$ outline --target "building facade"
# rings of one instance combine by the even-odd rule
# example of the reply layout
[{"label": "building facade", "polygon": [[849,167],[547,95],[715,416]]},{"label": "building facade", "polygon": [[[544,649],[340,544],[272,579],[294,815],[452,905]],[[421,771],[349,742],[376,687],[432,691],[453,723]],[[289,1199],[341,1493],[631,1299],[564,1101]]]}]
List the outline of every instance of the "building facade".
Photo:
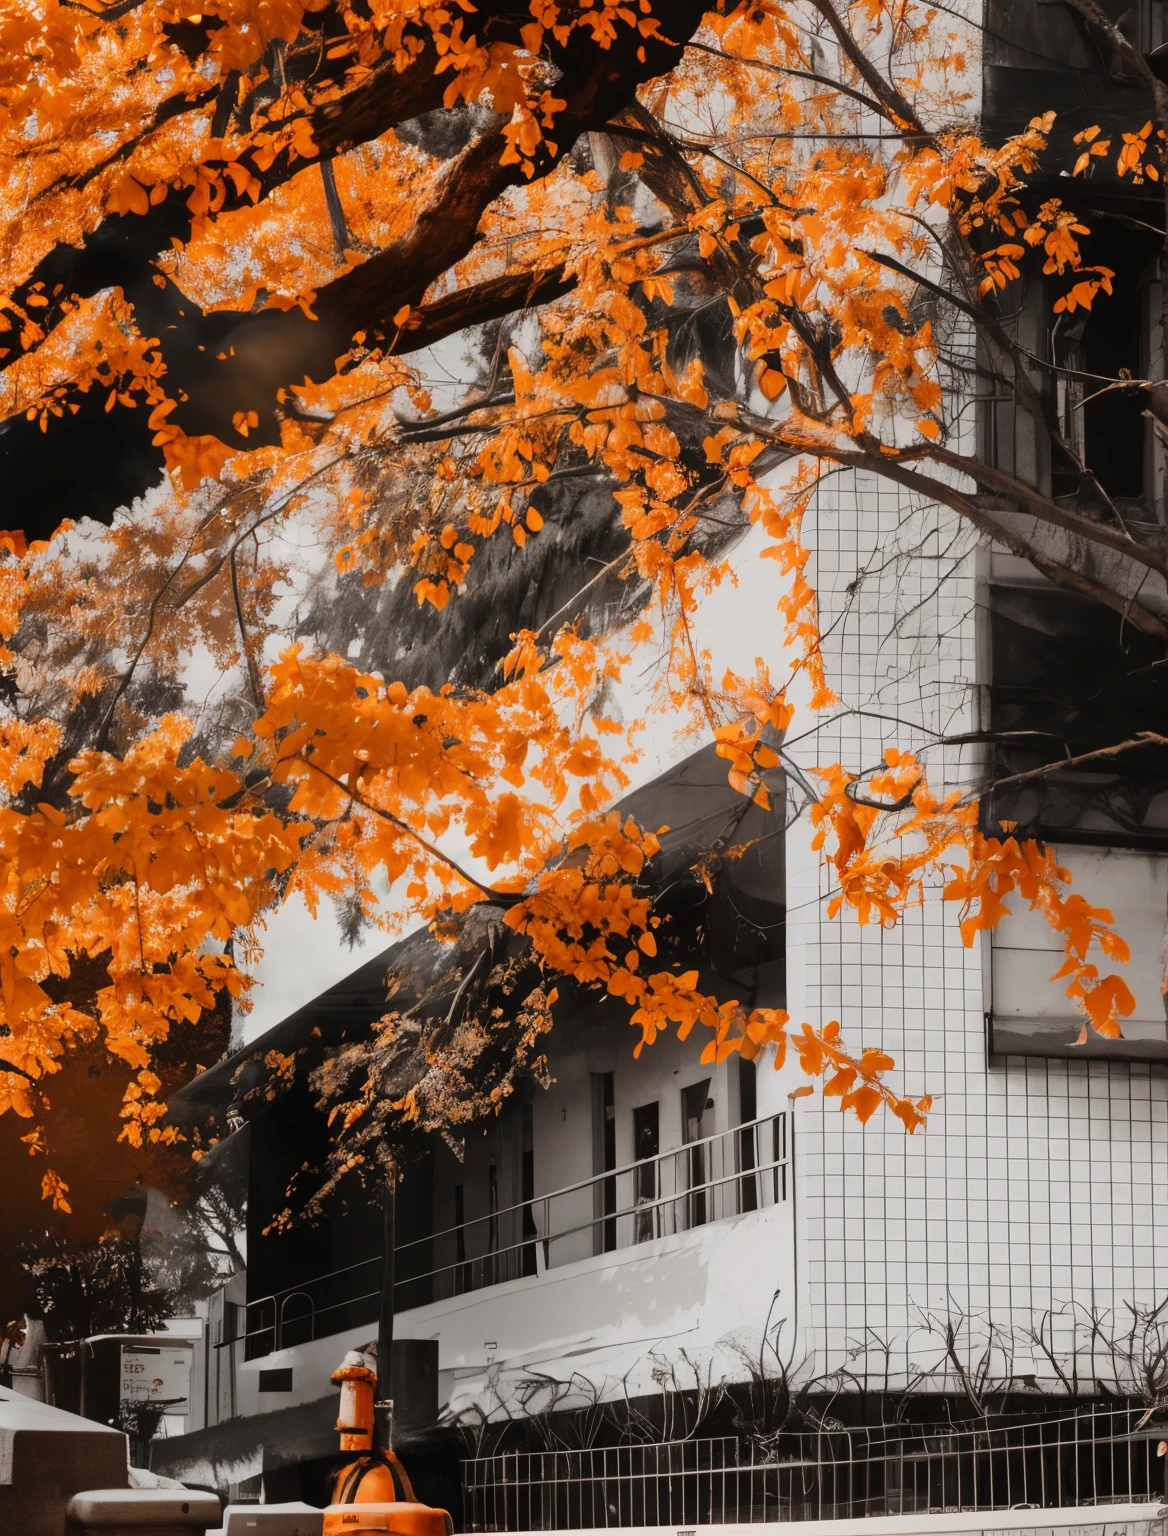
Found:
[{"label": "building facade", "polygon": [[[521,1092],[456,1150],[438,1141],[408,1169],[397,1199],[396,1337],[436,1346],[438,1409],[466,1427],[602,1403],[694,1400],[721,1384],[783,1379],[841,1405],[847,1397],[933,1394],[938,1400],[1156,1399],[1168,1389],[1168,1214],[1168,1018],[1163,983],[1168,927],[1168,769],[1152,752],[1135,767],[1047,775],[1041,789],[999,794],[985,812],[1049,842],[1088,901],[1111,912],[1133,955],[1124,970],[1137,1002],[1121,1043],[1088,1038],[1056,979],[1062,945],[1040,916],[1020,911],[967,946],[938,879],[891,929],[827,915],[833,885],[792,783],[776,783],[775,809],[729,895],[734,931],[712,938],[708,911],[695,961],[717,973],[710,983],[818,1024],[839,1019],[847,1042],[892,1054],[901,1092],[934,1097],[926,1129],[910,1137],[891,1115],[860,1125],[819,1094],[791,1097],[803,1080],[793,1064],[701,1063],[696,1043],[663,1038],[634,1059],[634,1035],[615,1000],[576,999],[558,1021],[547,1051],[550,1086]],[[1024,748],[1001,741],[1022,722],[1088,745],[1168,723],[1168,694],[1130,636],[941,509],[876,480],[843,473],[819,488],[804,523],[830,679],[843,705],[795,724],[787,749],[797,764],[878,765],[894,720],[898,745],[921,752],[935,785],[967,786],[1031,767]],[[213,1302],[195,1395],[203,1416],[171,1470],[204,1466],[236,1486],[263,1475],[280,1427],[324,1424],[329,1371],[376,1333],[383,1225],[376,1193],[348,1192],[311,1232],[271,1232],[290,1179],[323,1135],[303,1086],[256,1112],[208,1160],[208,1178],[236,1163],[249,1181],[248,1268]],[[704,835],[734,804],[720,759],[661,723],[624,809],[676,831],[664,854],[682,885]],[[233,1100],[247,1061],[306,1043],[357,1038],[383,1011],[385,972],[412,963],[428,941],[416,934],[371,959],[191,1086],[191,1103]],[[1100,74],[1073,27],[1046,33],[1035,65],[1038,5],[991,8],[986,65],[990,117],[1001,126],[1040,88],[1072,98]],[[1139,301],[1068,338],[1029,291],[1018,320],[1037,351],[1074,369],[1153,365],[1160,348],[1156,272],[1131,244],[1124,253]],[[743,668],[782,645],[772,566],[757,558],[762,536],[748,531],[730,553],[738,584],[713,594],[698,620],[715,661]],[[1057,403],[1130,515],[1162,518],[1162,451],[1149,424],[1130,413],[1093,414],[1061,384]],[[1016,468],[1028,448],[994,406],[969,415],[969,441]],[[1102,184],[1091,191],[1100,220],[1132,218],[1125,190]],[[229,1454],[214,1430],[245,1419],[265,1427]],[[1029,469],[1049,494],[1073,497],[1052,465]],[[1150,54],[1160,13],[1138,13]],[[1168,594],[1147,585],[1140,599],[1168,612]]]}]

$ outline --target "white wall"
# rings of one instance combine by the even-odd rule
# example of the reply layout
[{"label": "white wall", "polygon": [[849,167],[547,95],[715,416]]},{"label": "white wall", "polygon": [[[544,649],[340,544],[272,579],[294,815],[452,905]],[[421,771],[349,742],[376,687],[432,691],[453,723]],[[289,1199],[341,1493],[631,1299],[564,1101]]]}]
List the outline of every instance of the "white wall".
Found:
[{"label": "white wall", "polygon": [[[990,1323],[1016,1339],[1051,1310],[1072,1302],[1118,1312],[1168,1295],[1168,1217],[1160,1194],[1168,1153],[1168,1078],[1159,1068],[1108,1061],[988,1060],[982,953],[962,946],[954,908],[933,892],[894,929],[862,928],[850,916],[828,921],[824,908],[830,882],[800,823],[788,841],[789,942],[788,991],[793,1019],[840,1020],[852,1046],[883,1046],[899,1062],[895,1079],[904,1092],[935,1096],[927,1130],[909,1138],[891,1117],[879,1115],[864,1129],[818,1097],[799,1101],[796,1114],[800,1263],[821,1368],[867,1366],[872,1384],[903,1381],[942,1358],[937,1324],[965,1314],[969,1355],[981,1354]],[[830,674],[848,704],[897,716],[899,745],[924,746],[931,731],[957,733],[977,726],[976,559],[955,518],[934,508],[919,509],[872,480],[840,476],[819,492],[806,535],[814,550]],[[1140,1009],[1155,1013],[1154,970],[1159,963],[1165,908],[1162,872],[1127,863]],[[804,762],[878,763],[889,727],[853,714],[802,746]],[[1050,1378],[1052,1372],[1023,1345],[1011,1363],[999,1348],[994,1370]],[[949,748],[927,753],[932,768],[957,780],[975,771],[974,761]],[[1053,969],[1044,953],[1034,957],[1031,996]],[[1123,881],[1105,879],[1101,903],[1124,900]],[[1024,922],[999,943],[1038,942]],[[1086,861],[1078,855],[1087,899],[1096,899]]]},{"label": "white wall", "polygon": [[[770,1310],[772,1327],[791,1317],[795,1297],[792,1207],[789,1203],[557,1268],[539,1277],[518,1280],[398,1314],[394,1328],[401,1338],[438,1338],[443,1403],[462,1408],[474,1400],[489,1408],[513,1399],[525,1374],[534,1370],[564,1380],[581,1371],[601,1387],[606,1397],[657,1391],[653,1371],[672,1361],[685,1373],[682,1349],[702,1368],[741,1379],[745,1369],[732,1348],[736,1340],[755,1350]],[[329,1392],[328,1377],[346,1351],[368,1341],[376,1329],[370,1325],[238,1365],[239,1412],[245,1414],[312,1400]],[[293,1366],[293,1392],[258,1396],[258,1371]]]}]

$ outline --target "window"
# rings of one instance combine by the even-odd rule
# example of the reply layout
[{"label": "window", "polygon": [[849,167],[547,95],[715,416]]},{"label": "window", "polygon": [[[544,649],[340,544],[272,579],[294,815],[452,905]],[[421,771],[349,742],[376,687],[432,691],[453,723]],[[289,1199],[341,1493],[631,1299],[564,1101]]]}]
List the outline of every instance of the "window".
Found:
[{"label": "window", "polygon": [[[1136,380],[1147,376],[1148,303],[1146,287],[1150,256],[1143,243],[1126,229],[1104,220],[1084,245],[1087,263],[1109,267],[1115,273],[1112,294],[1100,293],[1091,308],[1052,316],[1049,333],[1051,361],[1066,371],[1055,376],[1056,401],[1063,437],[1097,478],[1108,497],[1136,501],[1144,496],[1147,452],[1146,398],[1140,389],[1104,389],[1103,381],[1129,374]],[[1070,461],[1052,465],[1052,491],[1055,496],[1077,494],[1082,476]],[[1054,289],[1046,295],[1049,310],[1053,308]]]},{"label": "window", "polygon": [[1168,850],[1168,749],[1149,747],[1125,753],[1122,758],[1021,778],[1057,761],[1128,740],[1142,729],[1168,735],[1168,669],[1160,645],[1123,624],[1122,617],[1078,595],[1046,585],[991,585],[987,600],[991,667],[989,725],[996,738],[989,768],[992,781],[1011,780],[983,799],[983,830],[1000,836],[1004,823],[1013,823],[1023,837]]},{"label": "window", "polygon": [[454,1221],[456,1228],[456,1257],[459,1267],[456,1271],[455,1280],[455,1293],[462,1293],[471,1289],[470,1265],[466,1262],[467,1256],[465,1225],[465,1185],[460,1183],[454,1186]]},{"label": "window", "polygon": [[529,1101],[522,1105],[522,1135],[521,1198],[523,1202],[522,1219],[522,1234],[524,1241],[521,1257],[521,1272],[524,1277],[537,1275],[536,1246],[534,1240],[538,1235],[533,1208],[535,1191],[534,1182],[534,1150],[533,1107]]},{"label": "window", "polygon": [[260,1370],[258,1387],[259,1393],[282,1392],[291,1392],[293,1388],[293,1367]]},{"label": "window", "polygon": [[981,799],[981,830],[999,838],[1013,826],[1020,836],[1046,842],[1072,874],[1073,887],[1095,906],[1108,909],[1131,950],[1131,961],[1117,968],[1136,998],[1135,1014],[1122,1022],[1124,1040],[1111,1043],[1090,1032],[1079,1045],[1083,1021],[1065,996],[1065,983],[1053,979],[1064,958],[1061,938],[1018,898],[1007,898],[1011,913],[989,936],[991,1050],[995,1056],[1028,1055],[1117,1060],[1168,1060],[1168,1019],[1162,987],[1168,931],[1168,749],[1151,746],[1071,768],[1054,767],[1063,760],[1131,739],[1141,729],[1168,735],[1168,670],[1161,648],[1091,601],[1046,584],[1012,585],[1001,581],[988,589],[990,730],[995,734],[987,775],[998,786]]},{"label": "window", "polygon": [[[997,376],[980,404],[984,452],[993,465],[1046,493],[1113,520],[1112,502],[1121,513],[1143,507],[1151,493],[1157,452],[1148,416],[1149,397],[1138,383],[1151,373],[1155,308],[1151,298],[1158,262],[1158,240],[1100,206],[1078,209],[1091,233],[1080,240],[1084,266],[1110,270],[1112,292],[1097,292],[1091,307],[1058,312],[1054,308],[1074,281],[1070,273],[1044,277],[1033,271],[1011,301],[1017,312],[1010,324],[1013,336],[1047,365],[1035,372],[1052,420],[1039,422],[1019,401],[1009,382],[1013,364],[983,335],[983,360]],[[1059,183],[1049,180],[1030,189],[1035,197],[1059,195]],[[1083,183],[1079,191],[1098,203],[1103,193]],[[1004,70],[1022,88],[1026,71]],[[1155,219],[1149,208],[1145,222]],[[1131,386],[1118,382],[1130,376]]]},{"label": "window", "polygon": [[490,1257],[488,1264],[489,1284],[497,1283],[500,1277],[497,1257],[499,1250],[499,1176],[497,1159],[492,1153],[488,1166],[488,1207],[489,1211],[487,1248]]},{"label": "window", "polygon": [[[1075,887],[1093,904],[1111,910],[1117,929],[1132,948],[1129,963],[1114,966],[1136,997],[1134,1015],[1121,1021],[1124,1039],[1110,1042],[1089,1031],[1083,1045],[1076,1045],[1084,1023],[1065,996],[1065,982],[1051,979],[1065,959],[1061,940],[1043,918],[1016,900],[1008,899],[1011,912],[991,935],[991,1048],[994,1055],[1052,1056],[1079,1059],[1092,1056],[1108,1060],[1168,1060],[1168,1019],[1161,989],[1168,932],[1168,857],[1135,850],[1053,845],[1059,861],[1070,869]],[[1095,956],[1096,963],[1107,973],[1114,964]]]}]

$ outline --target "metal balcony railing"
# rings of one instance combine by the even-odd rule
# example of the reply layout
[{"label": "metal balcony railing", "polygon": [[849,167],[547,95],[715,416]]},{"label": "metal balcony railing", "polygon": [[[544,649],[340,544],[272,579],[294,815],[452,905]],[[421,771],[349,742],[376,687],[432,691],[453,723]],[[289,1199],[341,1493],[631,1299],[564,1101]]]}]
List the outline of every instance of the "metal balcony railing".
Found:
[{"label": "metal balcony railing", "polygon": [[[787,1115],[779,1113],[635,1162],[401,1244],[395,1248],[395,1307],[399,1311],[522,1277],[533,1276],[578,1259],[629,1247],[787,1201],[789,1172]],[[380,1255],[314,1277],[247,1304],[243,1332],[223,1345],[245,1340],[248,1359],[376,1320],[379,1305],[381,1262]]]}]

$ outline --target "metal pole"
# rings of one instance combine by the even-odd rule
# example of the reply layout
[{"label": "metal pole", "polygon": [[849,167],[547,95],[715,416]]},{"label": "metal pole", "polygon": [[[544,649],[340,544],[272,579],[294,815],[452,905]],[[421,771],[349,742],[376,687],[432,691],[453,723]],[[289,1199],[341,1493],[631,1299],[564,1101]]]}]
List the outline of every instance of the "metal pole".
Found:
[{"label": "metal pole", "polygon": [[392,1447],[393,1389],[391,1370],[394,1329],[395,1251],[395,1185],[387,1180],[383,1190],[383,1255],[378,1337],[378,1356],[377,1399],[374,1405],[374,1444],[377,1449],[389,1451]]}]

